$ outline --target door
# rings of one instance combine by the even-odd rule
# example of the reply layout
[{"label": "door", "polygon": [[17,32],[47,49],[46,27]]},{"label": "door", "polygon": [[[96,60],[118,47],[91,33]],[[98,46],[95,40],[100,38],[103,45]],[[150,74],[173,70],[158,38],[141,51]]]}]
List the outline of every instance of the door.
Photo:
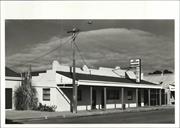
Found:
[{"label": "door", "polygon": [[148,90],[146,89],[144,89],[144,105],[147,106],[148,106]]},{"label": "door", "polygon": [[12,109],[12,88],[6,88],[5,93],[5,108],[8,109]]},{"label": "door", "polygon": [[92,109],[96,109],[96,91],[97,90],[93,89],[92,94]]},{"label": "door", "polygon": [[103,109],[105,105],[104,102],[104,90],[102,88],[101,93],[101,101],[102,109]]}]

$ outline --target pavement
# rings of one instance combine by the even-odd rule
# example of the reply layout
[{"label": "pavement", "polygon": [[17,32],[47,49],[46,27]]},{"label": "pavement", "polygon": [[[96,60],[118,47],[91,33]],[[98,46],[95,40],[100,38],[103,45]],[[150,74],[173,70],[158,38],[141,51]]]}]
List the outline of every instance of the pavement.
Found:
[{"label": "pavement", "polygon": [[110,114],[105,114],[97,115],[87,116],[72,118],[64,118],[54,117],[46,119],[27,120],[23,120],[14,122],[6,121],[7,124],[15,124],[13,123],[20,124],[48,124],[46,125],[53,124],[94,124],[174,124],[175,122],[175,118],[174,114],[175,112],[174,108],[170,108],[168,109],[163,109],[148,111],[130,112],[122,112]]},{"label": "pavement", "polygon": [[52,112],[34,111],[30,110],[24,111],[10,110],[6,110],[6,119],[14,121],[31,120],[39,120],[51,118],[58,117],[59,119],[63,118],[62,119],[78,117],[83,117],[97,115],[111,114],[115,113],[130,112],[134,112],[151,111],[156,110],[171,109],[175,107],[171,105],[165,106],[156,106],[146,107],[128,108],[124,109],[126,110],[118,109],[113,109],[101,110],[83,111],[78,111],[77,113],[65,112]]}]

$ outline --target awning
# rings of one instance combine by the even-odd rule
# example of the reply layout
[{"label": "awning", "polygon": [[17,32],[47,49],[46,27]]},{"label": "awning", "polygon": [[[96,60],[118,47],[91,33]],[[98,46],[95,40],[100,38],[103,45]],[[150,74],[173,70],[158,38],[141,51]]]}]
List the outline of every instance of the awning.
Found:
[{"label": "awning", "polygon": [[159,85],[142,84],[138,84],[126,83],[110,82],[102,81],[93,81],[83,80],[79,80],[78,83],[78,85],[89,86],[101,86],[116,87],[121,87],[136,88],[148,88],[157,89],[161,89],[163,88]]}]

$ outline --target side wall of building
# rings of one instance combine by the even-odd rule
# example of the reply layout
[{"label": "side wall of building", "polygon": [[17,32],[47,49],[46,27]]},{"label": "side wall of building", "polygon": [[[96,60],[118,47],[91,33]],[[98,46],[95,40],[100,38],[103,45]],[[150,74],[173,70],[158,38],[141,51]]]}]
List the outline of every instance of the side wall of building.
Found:
[{"label": "side wall of building", "polygon": [[[70,109],[71,104],[70,106],[71,103],[70,100],[62,90],[63,89],[59,89],[55,87],[50,87],[44,86],[46,87],[35,87],[38,93],[37,92],[38,96],[37,94],[38,100],[38,102],[44,105],[51,106],[56,106],[56,111],[70,111],[71,107]],[[43,89],[47,89],[48,87],[50,90],[50,100],[46,101],[48,100],[43,100]]]},{"label": "side wall of building", "polygon": [[[39,74],[39,76],[33,77],[33,81],[32,85],[36,88],[37,92],[37,94],[38,102],[43,104],[44,105],[53,106],[57,106],[56,111],[70,111],[71,107],[71,101],[69,97],[68,96],[67,97],[68,93],[72,93],[69,91],[65,91],[57,86],[56,79],[56,72],[53,70],[48,70],[46,71],[48,72]],[[43,89],[50,89],[50,100],[43,100]]]}]

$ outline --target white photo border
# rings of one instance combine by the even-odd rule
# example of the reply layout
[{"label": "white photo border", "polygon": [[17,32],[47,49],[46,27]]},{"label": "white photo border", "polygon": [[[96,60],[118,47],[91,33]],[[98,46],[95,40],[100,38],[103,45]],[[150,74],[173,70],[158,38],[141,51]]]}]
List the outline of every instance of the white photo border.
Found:
[{"label": "white photo border", "polygon": [[[10,128],[13,127],[23,128],[28,127],[45,127],[43,128],[50,127],[144,127],[162,127],[166,128],[173,127],[179,127],[179,1],[1,1],[1,126]],[[175,97],[176,97],[175,104],[176,102],[175,109],[175,124],[115,124],[57,124],[45,124],[47,125],[41,124],[38,125],[34,124],[5,124],[5,20],[8,19],[67,19],[154,19],[171,19],[175,21],[175,86],[176,90]]]}]

